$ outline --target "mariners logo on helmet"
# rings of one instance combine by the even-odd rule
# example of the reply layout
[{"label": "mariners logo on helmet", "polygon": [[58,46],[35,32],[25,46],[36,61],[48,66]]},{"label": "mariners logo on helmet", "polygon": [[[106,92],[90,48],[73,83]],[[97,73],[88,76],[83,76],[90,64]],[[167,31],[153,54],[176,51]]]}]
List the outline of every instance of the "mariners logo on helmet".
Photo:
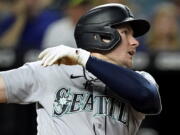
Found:
[{"label": "mariners logo on helmet", "polygon": [[[78,47],[90,51],[109,51],[116,47],[116,46],[120,41],[121,43],[121,39],[120,35],[115,28],[120,25],[123,24],[128,23],[132,28],[134,32],[134,36],[136,37],[140,36],[144,34],[149,30],[150,26],[149,22],[143,19],[135,19],[131,11],[127,6],[120,4],[114,3],[110,3],[112,4],[106,4],[99,6],[96,7],[90,10],[84,15],[80,18],[75,28],[75,32],[74,34],[76,42]],[[108,42],[104,42],[103,43],[102,38],[107,39],[110,41]]]}]

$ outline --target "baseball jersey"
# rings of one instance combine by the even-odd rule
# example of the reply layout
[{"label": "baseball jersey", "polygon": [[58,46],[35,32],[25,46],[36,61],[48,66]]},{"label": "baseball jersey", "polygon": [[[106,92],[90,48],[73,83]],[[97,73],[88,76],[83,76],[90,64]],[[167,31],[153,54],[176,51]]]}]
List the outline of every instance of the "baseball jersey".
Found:
[{"label": "baseball jersey", "polygon": [[145,115],[141,113],[136,111],[128,104],[124,102],[119,98],[103,83],[93,75],[82,67],[78,65],[74,66],[60,65],[56,65],[45,67],[41,66],[39,62],[35,62],[31,63],[28,63],[21,67],[13,70],[2,72],[0,74],[4,78],[5,82],[7,98],[9,103],[17,103],[22,104],[37,103],[37,125],[38,135],[113,135],[135,135]]}]

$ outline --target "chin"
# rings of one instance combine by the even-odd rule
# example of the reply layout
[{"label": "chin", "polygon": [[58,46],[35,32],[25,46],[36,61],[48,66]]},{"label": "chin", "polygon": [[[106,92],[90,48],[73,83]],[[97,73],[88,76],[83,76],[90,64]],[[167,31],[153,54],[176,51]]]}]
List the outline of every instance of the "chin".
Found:
[{"label": "chin", "polygon": [[118,61],[117,63],[117,61],[113,64],[116,64],[125,68],[132,68],[133,66],[133,62],[131,61]]},{"label": "chin", "polygon": [[127,68],[132,68],[133,67],[133,63],[131,62],[132,63],[128,63],[124,66]]}]

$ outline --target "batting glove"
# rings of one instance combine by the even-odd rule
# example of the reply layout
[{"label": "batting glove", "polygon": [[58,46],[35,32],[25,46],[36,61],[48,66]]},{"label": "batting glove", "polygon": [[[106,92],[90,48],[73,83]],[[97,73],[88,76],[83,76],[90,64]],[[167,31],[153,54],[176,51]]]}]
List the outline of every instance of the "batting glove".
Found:
[{"label": "batting glove", "polygon": [[90,52],[87,51],[82,49],[73,48],[63,45],[58,45],[60,46],[45,49],[45,50],[40,53],[38,57],[39,58],[41,59],[41,63],[43,66],[47,66],[55,64],[59,64],[74,65],[78,64],[81,65],[85,66],[89,57],[90,57]]}]

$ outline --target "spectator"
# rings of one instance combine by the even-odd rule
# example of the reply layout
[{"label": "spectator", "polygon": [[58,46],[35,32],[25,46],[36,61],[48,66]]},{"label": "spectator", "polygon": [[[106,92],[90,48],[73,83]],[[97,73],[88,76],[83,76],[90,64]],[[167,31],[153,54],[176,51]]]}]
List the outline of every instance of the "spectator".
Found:
[{"label": "spectator", "polygon": [[6,1],[0,0],[0,22],[3,20],[5,20],[3,19],[7,17],[9,12],[8,11],[8,3]]},{"label": "spectator", "polygon": [[138,4],[139,6],[140,4],[141,11],[143,14],[147,16],[147,15],[151,15],[152,12],[157,5],[163,2],[168,1],[170,0],[134,0],[134,3]]},{"label": "spectator", "polygon": [[180,49],[179,33],[178,26],[177,14],[175,5],[171,3],[161,3],[161,4],[157,6],[157,8],[154,13],[154,15],[152,21],[152,28],[148,36],[147,42],[151,51],[174,51]]},{"label": "spectator", "polygon": [[172,2],[176,5],[177,13],[178,17],[177,15],[179,26],[180,24],[180,1],[178,0],[173,0]]},{"label": "spectator", "polygon": [[53,11],[47,8],[51,4],[52,0],[18,0],[16,1],[12,0],[9,4],[9,9],[11,13],[11,16],[3,21],[0,25],[0,44],[1,48],[14,48],[16,51],[16,55],[17,63],[16,61],[17,66],[22,64],[24,63],[25,55],[30,49],[41,49],[41,44],[44,33],[44,32],[51,23],[59,19],[60,19],[61,15],[59,12]]},{"label": "spectator", "polygon": [[59,20],[52,24],[50,26],[47,30],[44,37],[43,42],[43,48],[46,48],[59,45],[59,44],[63,44],[67,45],[71,47],[76,47],[76,45],[74,37],[74,27],[77,22],[77,21],[81,15],[82,15],[90,8],[93,1],[94,0],[83,0],[79,1],[75,0],[69,0],[64,2],[66,18],[65,16],[64,18]]}]

